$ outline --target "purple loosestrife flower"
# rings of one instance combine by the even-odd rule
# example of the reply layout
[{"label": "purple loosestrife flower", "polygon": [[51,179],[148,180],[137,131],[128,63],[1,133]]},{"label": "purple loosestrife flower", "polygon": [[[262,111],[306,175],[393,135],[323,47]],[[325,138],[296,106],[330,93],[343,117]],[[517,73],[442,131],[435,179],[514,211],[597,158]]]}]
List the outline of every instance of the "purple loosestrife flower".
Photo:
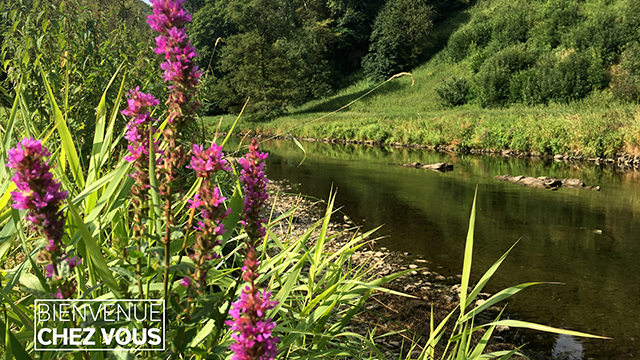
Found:
[{"label": "purple loosestrife flower", "polygon": [[249,237],[252,242],[251,246],[261,238],[265,236],[266,231],[264,227],[265,220],[262,216],[261,212],[268,197],[266,193],[266,186],[268,183],[264,170],[264,161],[268,155],[259,151],[259,145],[256,139],[254,138],[249,148],[249,152],[242,158],[237,161],[242,167],[240,178],[245,194],[243,211],[244,215],[245,229]]},{"label": "purple loosestrife flower", "polygon": [[156,37],[156,44],[155,53],[165,56],[165,62],[161,64],[165,80],[172,83],[169,87],[170,92],[168,101],[169,107],[169,124],[175,123],[179,126],[191,119],[197,107],[197,103],[193,99],[196,85],[201,74],[193,60],[197,55],[188,38],[185,27],[186,23],[191,21],[192,17],[183,7],[184,0],[150,0],[153,7],[153,14],[148,16],[147,22],[153,30],[159,32],[160,36]]},{"label": "purple loosestrife flower", "polygon": [[209,267],[207,261],[220,257],[213,250],[215,246],[219,244],[219,237],[226,232],[222,223],[223,219],[230,213],[231,209],[225,210],[222,205],[226,198],[222,196],[215,180],[215,173],[219,171],[231,171],[227,161],[223,159],[223,154],[220,146],[213,144],[210,148],[206,149],[198,145],[193,146],[191,163],[188,167],[194,170],[197,176],[203,179],[201,186],[193,200],[189,200],[191,209],[200,209],[202,219],[197,222],[195,250],[191,257],[195,264],[195,270],[193,277],[198,292],[203,293],[206,287],[206,277]]},{"label": "purple loosestrife flower", "polygon": [[16,172],[12,179],[16,186],[17,190],[11,193],[14,202],[13,207],[19,210],[27,210],[26,218],[31,224],[31,228],[41,234],[47,240],[47,245],[38,253],[38,261],[45,264],[45,276],[60,284],[57,295],[67,297],[71,296],[75,290],[75,286],[62,277],[82,262],[75,256],[71,259],[64,251],[65,245],[62,241],[64,230],[65,217],[60,208],[64,200],[68,197],[68,193],[60,190],[60,183],[53,178],[51,167],[48,163],[49,151],[43,147],[41,141],[30,138],[25,138],[14,148],[8,150],[8,167],[14,169]]},{"label": "purple loosestrife flower", "polygon": [[159,190],[164,202],[165,225],[167,230],[162,241],[164,245],[166,265],[164,276],[164,294],[166,299],[168,292],[168,287],[170,252],[170,229],[174,223],[174,216],[172,210],[172,205],[175,196],[172,187],[180,184],[173,184],[176,177],[176,169],[180,168],[186,160],[183,148],[178,142],[181,128],[192,119],[197,107],[197,101],[193,100],[198,79],[202,75],[193,61],[197,55],[187,36],[185,26],[187,22],[191,21],[192,17],[183,7],[185,0],[150,0],[153,7],[153,14],[148,16],[147,21],[152,29],[160,33],[156,40],[155,52],[164,56],[166,61],[160,65],[164,72],[164,79],[169,82],[169,96],[167,103],[169,107],[168,124],[163,133],[167,146],[158,169],[162,176],[162,180],[159,185]]},{"label": "purple loosestrife flower", "polygon": [[230,328],[235,333],[231,335],[235,342],[228,347],[234,352],[231,360],[263,360],[274,359],[277,354],[276,344],[279,342],[279,338],[272,335],[272,331],[276,325],[271,318],[265,319],[266,311],[274,308],[278,302],[270,300],[271,293],[265,290],[261,292],[254,286],[247,286],[242,290],[240,299],[232,304],[233,308],[229,312],[233,320],[225,321]]},{"label": "purple loosestrife flower", "polygon": [[271,333],[276,325],[271,318],[266,318],[266,311],[274,308],[279,302],[270,300],[271,293],[265,290],[260,291],[256,284],[259,263],[255,246],[260,239],[265,236],[266,230],[264,226],[265,221],[261,213],[267,199],[266,188],[268,181],[264,172],[264,160],[269,154],[259,152],[259,145],[256,139],[253,139],[247,155],[238,161],[242,166],[240,180],[243,185],[245,196],[243,212],[243,219],[248,236],[246,257],[244,262],[242,278],[250,284],[242,290],[240,299],[233,303],[230,312],[232,319],[225,322],[235,332],[232,336],[234,343],[229,347],[234,353],[233,360],[267,360],[275,358],[277,353],[276,344],[280,340]]},{"label": "purple loosestrife flower", "polygon": [[[134,208],[134,225],[133,227],[134,237],[138,242],[138,250],[140,250],[140,242],[144,232],[144,219],[147,213],[148,195],[148,190],[150,186],[149,175],[149,162],[150,136],[155,133],[154,123],[157,121],[152,118],[148,109],[158,104],[158,101],[150,94],[141,93],[139,87],[130,90],[127,96],[127,107],[121,113],[131,119],[127,125],[127,131],[124,137],[130,142],[128,148],[130,155],[126,156],[125,160],[133,163],[134,171],[131,175],[135,182],[131,189],[132,201]],[[154,151],[159,152],[157,144],[153,144]]]},{"label": "purple loosestrife flower", "polygon": [[154,130],[152,125],[156,120],[151,118],[148,108],[155,106],[159,103],[151,94],[147,94],[140,92],[139,86],[129,91],[127,103],[128,107],[122,111],[122,114],[132,119],[127,125],[127,131],[124,137],[130,141],[128,148],[131,155],[124,157],[127,162],[135,162],[139,159],[147,161],[146,166],[148,166],[148,157],[143,157],[148,156],[149,144],[149,130]]}]

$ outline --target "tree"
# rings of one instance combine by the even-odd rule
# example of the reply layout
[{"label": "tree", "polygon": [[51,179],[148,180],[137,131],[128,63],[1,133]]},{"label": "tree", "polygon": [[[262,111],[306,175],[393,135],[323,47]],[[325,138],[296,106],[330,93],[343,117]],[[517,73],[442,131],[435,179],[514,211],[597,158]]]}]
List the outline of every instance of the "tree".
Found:
[{"label": "tree", "polygon": [[371,35],[371,41],[369,52],[363,60],[363,66],[367,74],[374,80],[381,80],[395,73],[408,70],[419,64],[420,56],[428,43],[429,33],[433,25],[433,19],[436,13],[426,0],[388,0],[376,18]]},{"label": "tree", "polygon": [[[196,36],[201,41],[210,43],[205,53],[211,60],[201,59],[201,64],[212,62],[212,72],[216,78],[211,97],[216,107],[238,112],[247,97],[251,99],[246,111],[262,117],[272,116],[285,111],[288,105],[301,102],[311,97],[324,94],[331,89],[331,83],[334,77],[327,56],[330,46],[339,37],[331,28],[332,20],[326,18],[326,8],[323,1],[259,0],[239,0],[223,5],[220,1],[215,8],[205,5],[196,16],[205,18],[206,11],[215,14],[210,22],[195,23],[195,34],[210,33],[214,36]],[[228,32],[219,45],[219,55],[214,56],[212,43],[217,35],[209,30],[215,22],[221,23]]]}]

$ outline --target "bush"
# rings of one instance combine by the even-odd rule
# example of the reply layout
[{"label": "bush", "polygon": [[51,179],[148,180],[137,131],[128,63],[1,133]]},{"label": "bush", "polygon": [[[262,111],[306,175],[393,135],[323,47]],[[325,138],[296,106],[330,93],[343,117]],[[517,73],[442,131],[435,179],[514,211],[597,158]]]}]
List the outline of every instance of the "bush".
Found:
[{"label": "bush", "polygon": [[507,104],[509,99],[511,77],[519,71],[529,69],[534,63],[535,57],[523,44],[511,46],[506,48],[487,60],[475,76],[474,80],[476,91],[476,96],[479,100],[482,107],[492,107],[503,106]]},{"label": "bush", "polygon": [[449,58],[455,62],[458,62],[464,59],[471,54],[472,54],[474,49],[484,49],[491,40],[492,31],[489,19],[480,17],[479,19],[475,19],[467,26],[453,33],[450,37],[448,42],[446,51]]},{"label": "bush", "polygon": [[368,54],[363,58],[362,64],[366,74],[372,79],[377,81],[385,79],[391,75],[402,71],[406,71],[420,63],[422,53],[428,44],[429,34],[432,27],[435,12],[426,0],[400,0],[398,1],[388,1],[376,17],[370,39],[371,43]]},{"label": "bush", "polygon": [[[587,53],[570,50],[558,52],[546,60],[539,68],[540,96],[543,102],[553,101],[566,102],[583,98],[601,81],[597,78],[597,67],[601,64],[596,61],[593,69],[592,64],[594,59]],[[590,77],[590,68],[593,73]]]},{"label": "bush", "polygon": [[619,64],[612,67],[612,73],[611,90],[614,97],[622,101],[640,103],[640,43],[634,42],[628,49],[624,51]]},{"label": "bush", "polygon": [[435,89],[443,104],[447,106],[456,106],[465,104],[468,102],[470,93],[469,85],[467,80],[465,77],[460,78],[453,77],[447,80],[446,80]]}]

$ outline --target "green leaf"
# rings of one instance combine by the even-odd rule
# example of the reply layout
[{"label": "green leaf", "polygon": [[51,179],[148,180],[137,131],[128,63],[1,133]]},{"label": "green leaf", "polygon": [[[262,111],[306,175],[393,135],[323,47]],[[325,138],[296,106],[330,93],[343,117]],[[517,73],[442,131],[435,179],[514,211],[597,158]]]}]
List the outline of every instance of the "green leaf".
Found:
[{"label": "green leaf", "polygon": [[[99,176],[99,172],[104,148],[109,148],[110,144],[105,144],[106,108],[106,98],[107,92],[115,79],[122,65],[120,65],[109,81],[106,87],[96,110],[96,121],[89,168],[87,176],[87,183],[92,184]],[[88,197],[85,209],[88,213],[94,208],[98,194],[93,193]]]},{"label": "green leaf", "polygon": [[[98,183],[105,179],[110,179],[108,187],[104,191],[95,206],[86,218],[86,222],[90,223],[97,219],[100,213],[105,206],[108,205],[112,207],[116,206],[118,198],[112,199],[112,198],[120,186],[125,186],[127,181],[132,179],[125,177],[130,167],[130,163],[125,162],[120,164],[118,168],[111,173],[98,180]],[[97,187],[93,187],[95,192]],[[123,177],[126,181],[122,182]],[[101,219],[105,221],[110,219]],[[109,176],[113,173],[113,177]],[[126,195],[128,195],[128,191],[127,189]]]},{"label": "green leaf", "polygon": [[475,298],[482,290],[486,284],[497,270],[502,263],[510,252],[515,246],[519,242],[516,242],[491,266],[489,270],[487,270],[466,300],[466,304],[470,304]]},{"label": "green leaf", "polygon": [[4,155],[10,149],[11,145],[12,136],[15,120],[16,115],[19,103],[19,98],[20,97],[16,96],[8,119],[3,144],[4,144],[3,153]]},{"label": "green leaf", "polygon": [[231,210],[231,213],[223,220],[224,228],[226,231],[222,236],[222,240],[221,244],[223,248],[229,239],[233,234],[242,213],[244,204],[244,200],[242,195],[242,191],[239,182],[236,183],[233,194],[230,201],[229,200],[228,206]]},{"label": "green leaf", "polygon": [[492,306],[497,303],[506,299],[512,296],[526,288],[534,285],[543,284],[543,282],[530,282],[507,288],[495,294],[488,299],[479,306],[475,308],[467,313],[461,316],[459,321],[462,322],[467,321],[475,316],[481,312],[485,309]]},{"label": "green leaf", "polygon": [[[20,307],[21,306],[16,305],[9,295],[2,290],[0,290],[0,295],[4,300],[12,309],[14,313],[19,317],[22,322],[22,325],[29,329],[33,330],[33,321],[29,317]],[[23,309],[26,307],[21,305]],[[27,308],[25,311],[29,311]],[[46,294],[49,295],[48,291]]]},{"label": "green leaf", "polygon": [[600,339],[612,339],[608,337],[594,335],[570,330],[561,329],[529,322],[514,320],[500,320],[494,322],[483,325],[483,327],[490,326],[507,326],[511,327],[524,328],[546,332],[581,337]]},{"label": "green leaf", "polygon": [[0,209],[4,209],[8,202],[11,197],[11,193],[16,187],[15,183],[13,181],[11,182],[10,182],[8,187],[5,191],[3,195],[0,199]]},{"label": "green leaf", "polygon": [[[49,83],[46,77],[46,75],[42,67],[40,67],[42,78],[47,90],[47,93],[52,110],[55,123],[62,142],[62,149],[68,159],[70,167],[79,188],[85,188],[85,182],[74,142],[68,127],[57,104]],[[65,162],[64,156],[62,156],[61,163]]]},{"label": "green leaf", "polygon": [[155,232],[158,236],[162,236],[161,219],[162,215],[156,169],[156,161],[155,144],[152,135],[151,128],[149,131],[149,177],[150,187],[149,192],[151,196],[151,207],[149,216],[155,225]]},{"label": "green leaf", "polygon": [[[476,344],[474,349],[470,356],[469,355],[469,360],[475,360],[479,359],[487,345],[493,333],[495,326],[490,326],[487,330],[483,335],[480,341]],[[499,315],[496,317],[496,321],[500,319],[502,315],[502,310]]]},{"label": "green leaf", "polygon": [[215,321],[211,318],[205,325],[197,334],[188,345],[188,347],[196,347],[212,332],[215,327]]},{"label": "green leaf", "polygon": [[245,108],[249,101],[249,99],[247,99],[247,100],[242,108],[240,112],[236,118],[232,126],[227,135],[220,146],[223,147],[225,145],[232,134],[234,129],[238,122]]},{"label": "green leaf", "polygon": [[86,247],[87,253],[90,257],[91,263],[100,277],[114,293],[117,298],[121,298],[122,294],[120,289],[108,266],[100,249],[94,240],[89,230],[74,204],[71,201],[68,205],[70,211],[78,227],[83,242]]},{"label": "green leaf", "polygon": [[505,350],[488,353],[484,354],[479,357],[479,359],[493,359],[499,357],[501,358],[498,360],[506,360],[510,359],[513,355],[517,355],[525,359],[529,359],[528,357],[521,353],[519,353],[519,350],[525,345],[521,345],[521,346],[515,349],[508,351],[510,350]]},{"label": "green leaf", "polygon": [[296,146],[303,151],[304,155],[303,159],[301,161],[298,165],[298,167],[302,165],[302,164],[306,158],[307,154],[306,151],[302,145],[291,133],[287,133],[291,138]]},{"label": "green leaf", "polygon": [[115,100],[111,115],[109,124],[107,128],[106,133],[104,140],[104,144],[101,148],[100,157],[100,167],[104,165],[108,159],[108,154],[113,151],[114,148],[122,137],[123,137],[125,132],[121,132],[120,136],[113,142],[113,131],[115,123],[117,116],[121,114],[119,108],[122,97],[124,90],[126,76],[126,72],[123,76],[119,90]]},{"label": "green leaf", "polygon": [[121,267],[113,266],[115,267],[110,267],[110,270],[122,276],[128,281],[132,283],[135,281],[135,273],[132,271],[128,269]]},{"label": "green leaf", "polygon": [[[7,331],[9,324],[4,322],[5,321],[0,320],[0,338],[5,339],[5,344],[9,342],[11,349],[12,355],[16,358],[14,359],[19,359],[23,360],[32,359],[31,357],[25,350],[20,343],[12,333],[11,331]],[[13,359],[11,356],[6,359]]]},{"label": "green leaf", "polygon": [[11,336],[8,335],[11,333],[9,320],[6,322],[5,333],[5,359],[7,360],[11,360],[13,357],[13,355],[11,347]]},{"label": "green leaf", "polygon": [[461,284],[460,305],[461,317],[467,306],[467,293],[469,284],[470,274],[472,262],[474,226],[475,223],[476,211],[477,185],[476,187],[469,223],[469,227],[466,241],[463,265]]},{"label": "green leaf", "polygon": [[134,360],[138,358],[132,351],[123,348],[119,346],[114,350],[110,351],[109,352],[109,360]]},{"label": "green leaf", "polygon": [[50,288],[39,267],[38,267],[33,259],[37,255],[37,250],[33,250],[30,254],[27,246],[25,233],[22,229],[20,218],[20,214],[18,210],[12,208],[11,210],[12,220],[16,229],[22,245],[23,251],[27,258],[29,266],[27,266],[27,261],[23,262],[10,281],[3,290],[8,294],[17,281],[20,277],[22,272],[27,270],[30,266],[39,279],[42,286],[50,293]]}]

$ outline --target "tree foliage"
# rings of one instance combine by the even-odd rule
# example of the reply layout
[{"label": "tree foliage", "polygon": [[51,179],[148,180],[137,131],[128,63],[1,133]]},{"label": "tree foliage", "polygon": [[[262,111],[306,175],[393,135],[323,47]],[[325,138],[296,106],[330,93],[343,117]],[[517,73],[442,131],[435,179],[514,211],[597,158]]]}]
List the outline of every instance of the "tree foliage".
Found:
[{"label": "tree foliage", "polygon": [[433,26],[434,10],[427,0],[398,0],[387,2],[376,18],[371,35],[371,43],[368,54],[363,60],[363,66],[367,75],[376,80],[381,80],[395,73],[409,69],[419,64],[421,55],[428,42],[430,30]]},{"label": "tree foliage", "polygon": [[503,1],[489,1],[476,5],[469,22],[453,33],[448,42],[446,53],[449,60],[456,63],[467,62],[474,75],[472,79],[474,96],[482,107],[506,106],[511,103],[542,104],[553,102],[567,102],[582,99],[593,91],[605,88],[611,77],[613,94],[621,99],[633,100],[635,84],[633,71],[624,70],[631,65],[633,43],[640,41],[640,33],[637,29],[640,24],[640,2],[632,0],[623,0],[587,3],[577,0],[551,0],[535,2],[521,0],[514,3]]},{"label": "tree foliage", "polygon": [[[160,79],[159,74],[150,69],[156,58],[151,49],[152,39],[147,33],[136,31],[136,25],[145,21],[130,8],[126,21],[120,22],[116,17],[123,14],[120,10],[106,13],[96,6],[84,5],[79,2],[35,2],[19,0],[15,2],[4,3],[0,16],[5,26],[1,53],[2,67],[7,76],[2,83],[5,103],[12,103],[12,93],[16,90],[22,93],[27,106],[36,114],[35,122],[41,131],[50,126],[53,118],[46,94],[42,74],[46,74],[47,80],[51,85],[56,100],[62,105],[65,117],[72,131],[78,137],[83,155],[89,154],[96,119],[95,112],[95,99],[101,97],[106,86],[118,67],[123,66],[128,72],[126,85],[152,88]],[[118,90],[118,86],[111,86],[106,98],[111,99]]]}]

